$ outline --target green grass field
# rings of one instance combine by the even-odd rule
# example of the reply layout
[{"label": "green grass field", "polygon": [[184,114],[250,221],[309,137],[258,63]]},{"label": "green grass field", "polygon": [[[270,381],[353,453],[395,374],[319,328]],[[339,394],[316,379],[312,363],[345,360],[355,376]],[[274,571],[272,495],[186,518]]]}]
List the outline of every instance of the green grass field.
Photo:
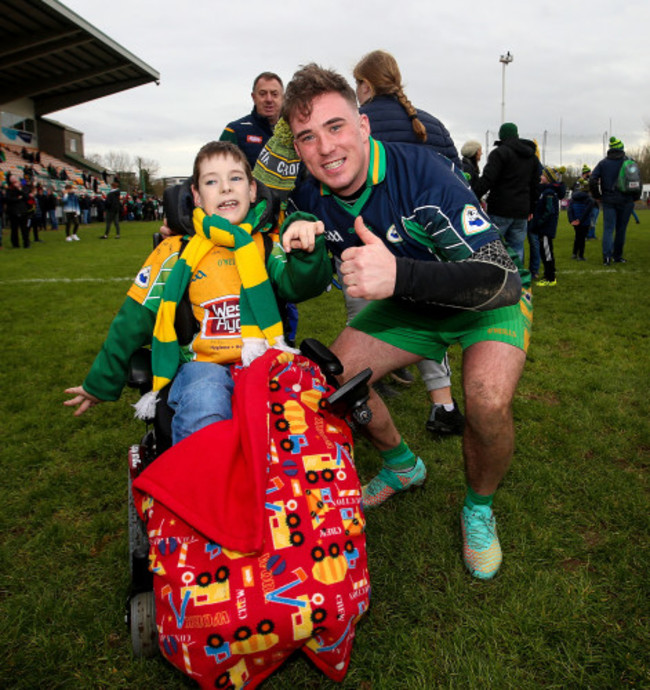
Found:
[{"label": "green grass field", "polygon": [[[358,688],[362,690],[454,688],[650,688],[650,430],[648,328],[650,324],[650,212],[643,210],[628,228],[625,265],[602,267],[599,241],[588,242],[585,263],[570,261],[572,233],[563,215],[556,242],[558,287],[534,290],[535,316],[529,359],[514,404],[517,438],[513,465],[494,502],[505,559],[500,575],[491,583],[476,582],[464,572],[460,552],[459,512],[465,492],[460,439],[432,440],[423,429],[429,407],[420,381],[388,402],[402,433],[427,464],[429,477],[423,490],[397,498],[368,515],[367,533],[372,589],[371,611],[360,625],[350,670],[342,687],[330,682],[298,655],[263,686],[274,689]],[[134,660],[123,615],[129,580],[126,501],[127,449],[145,431],[128,406],[139,396],[128,390],[119,403],[99,406],[77,420],[63,404],[65,387],[80,384],[132,279],[150,248],[154,223],[124,225],[121,240],[97,241],[103,229],[96,225],[81,229],[81,242],[65,243],[63,231],[42,233],[45,242],[27,250],[11,250],[7,231],[0,257],[1,349],[0,560],[0,688],[188,688],[194,685],[161,658]],[[341,294],[335,290],[301,307],[300,336],[315,336],[329,344],[344,322]],[[377,455],[363,439],[355,446],[361,479],[366,481],[380,467]],[[455,396],[462,401],[459,351],[451,350]]]}]

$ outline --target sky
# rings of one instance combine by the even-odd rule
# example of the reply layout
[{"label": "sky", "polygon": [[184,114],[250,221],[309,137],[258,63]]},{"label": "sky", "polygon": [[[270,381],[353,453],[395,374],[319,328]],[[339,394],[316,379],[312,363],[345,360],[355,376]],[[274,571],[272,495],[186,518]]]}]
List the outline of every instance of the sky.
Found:
[{"label": "sky", "polygon": [[[189,176],[195,154],[204,142],[218,138],[227,123],[250,112],[253,77],[263,71],[277,72],[286,84],[299,66],[312,62],[335,69],[352,81],[352,68],[363,55],[377,48],[393,53],[400,67],[405,92],[414,105],[434,115],[446,125],[459,149],[467,139],[478,139],[489,153],[501,123],[503,82],[505,70],[505,120],[517,123],[521,137],[536,139],[546,165],[595,165],[604,155],[604,140],[612,133],[623,141],[628,152],[650,142],[650,41],[646,38],[650,21],[649,0],[546,2],[452,0],[443,4],[429,0],[328,0],[285,0],[276,3],[265,0],[192,0],[184,4],[174,0],[62,0],[63,4],[160,73],[160,85],[150,84],[47,115],[84,133],[86,155],[122,152],[157,161],[161,176]],[[515,59],[504,68],[498,59],[508,51]]]}]

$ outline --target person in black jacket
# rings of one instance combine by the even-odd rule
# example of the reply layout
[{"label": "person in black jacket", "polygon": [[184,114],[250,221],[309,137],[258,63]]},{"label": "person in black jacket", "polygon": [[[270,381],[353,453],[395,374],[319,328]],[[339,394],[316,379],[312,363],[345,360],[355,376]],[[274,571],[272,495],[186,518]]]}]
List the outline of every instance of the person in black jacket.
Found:
[{"label": "person in black jacket", "polygon": [[504,123],[499,129],[499,138],[489,155],[481,177],[477,180],[474,190],[478,198],[489,192],[487,199],[487,211],[493,223],[499,227],[508,245],[514,249],[523,264],[524,260],[524,244],[527,234],[527,223],[531,218],[539,193],[540,163],[536,153],[536,144],[532,141],[519,138],[517,126],[513,123]]},{"label": "person in black jacket", "polygon": [[120,238],[120,223],[119,225],[121,203],[119,185],[115,180],[111,185],[112,189],[108,194],[105,201],[106,225],[105,234],[99,238],[103,239],[107,239],[112,224],[115,223],[116,233],[116,238]]},{"label": "person in black jacket", "polygon": [[626,263],[623,254],[627,226],[634,207],[634,202],[640,198],[642,187],[641,183],[637,192],[624,192],[618,189],[617,182],[621,166],[626,158],[623,142],[613,136],[609,140],[609,148],[605,158],[596,165],[589,179],[589,188],[594,199],[602,200],[603,218],[603,236],[602,241],[603,265],[609,265],[613,263]]},{"label": "person in black jacket", "polygon": [[19,235],[19,231],[22,238],[23,248],[30,248],[29,226],[28,223],[29,217],[28,213],[29,211],[27,201],[28,197],[28,193],[22,186],[20,180],[17,176],[12,175],[9,181],[9,186],[6,193],[5,202],[7,216],[11,227],[11,243],[14,248],[20,248]]}]

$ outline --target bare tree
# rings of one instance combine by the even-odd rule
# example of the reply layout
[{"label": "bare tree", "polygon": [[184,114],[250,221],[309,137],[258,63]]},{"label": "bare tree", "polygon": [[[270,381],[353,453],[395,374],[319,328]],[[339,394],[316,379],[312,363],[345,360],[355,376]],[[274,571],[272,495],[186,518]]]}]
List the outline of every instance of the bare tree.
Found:
[{"label": "bare tree", "polygon": [[121,173],[133,172],[134,168],[134,163],[132,158],[128,152],[122,151],[110,151],[103,156],[104,162],[104,166],[108,169],[115,172],[123,172]]}]

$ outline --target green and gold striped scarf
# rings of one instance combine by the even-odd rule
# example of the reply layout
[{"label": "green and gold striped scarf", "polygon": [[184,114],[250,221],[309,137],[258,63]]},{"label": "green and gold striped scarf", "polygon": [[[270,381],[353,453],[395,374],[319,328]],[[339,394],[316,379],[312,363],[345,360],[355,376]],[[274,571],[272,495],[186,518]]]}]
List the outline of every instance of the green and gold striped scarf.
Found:
[{"label": "green and gold striped scarf", "polygon": [[200,208],[194,209],[193,220],[196,233],[189,242],[170,273],[164,288],[154,328],[152,345],[153,391],[158,391],[171,381],[178,369],[180,353],[180,348],[174,326],[177,306],[200,262],[215,245],[232,248],[236,267],[242,282],[240,294],[240,313],[241,331],[245,349],[250,341],[267,341],[271,347],[283,336],[283,328],[274,293],[267,274],[265,263],[252,237],[267,203],[261,202],[251,208],[244,221],[237,227],[218,215],[209,216]]}]

